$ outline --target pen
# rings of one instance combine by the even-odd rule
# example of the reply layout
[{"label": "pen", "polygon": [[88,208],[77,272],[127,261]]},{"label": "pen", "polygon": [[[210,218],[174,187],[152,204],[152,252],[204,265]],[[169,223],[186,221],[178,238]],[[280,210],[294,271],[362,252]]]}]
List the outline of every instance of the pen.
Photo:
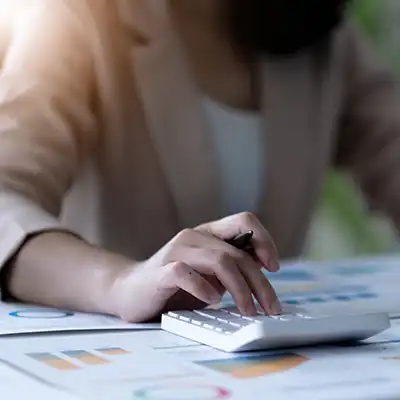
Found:
[{"label": "pen", "polygon": [[241,250],[245,250],[249,249],[250,246],[251,248],[251,243],[250,243],[254,233],[253,231],[248,231],[248,232],[240,234],[231,239],[226,240],[227,243]]}]

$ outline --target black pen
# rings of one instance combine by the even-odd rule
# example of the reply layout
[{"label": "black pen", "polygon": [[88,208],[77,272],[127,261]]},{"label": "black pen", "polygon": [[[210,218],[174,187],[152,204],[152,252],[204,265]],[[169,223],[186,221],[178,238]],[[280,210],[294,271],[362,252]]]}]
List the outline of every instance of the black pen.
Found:
[{"label": "black pen", "polygon": [[254,232],[253,231],[249,231],[238,235],[231,239],[226,240],[226,244],[227,243],[233,246],[238,249],[243,250],[247,250],[252,247],[251,246],[251,240],[253,236]]}]

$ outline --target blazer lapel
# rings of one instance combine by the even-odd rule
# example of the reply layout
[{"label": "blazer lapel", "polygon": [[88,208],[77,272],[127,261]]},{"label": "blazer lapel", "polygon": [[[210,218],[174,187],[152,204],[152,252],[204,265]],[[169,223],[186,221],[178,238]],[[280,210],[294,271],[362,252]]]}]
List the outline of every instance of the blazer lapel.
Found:
[{"label": "blazer lapel", "polygon": [[294,58],[277,61],[268,60],[262,65],[263,103],[262,107],[266,122],[266,157],[267,161],[266,182],[264,194],[260,208],[260,215],[277,244],[279,250],[287,256],[292,256],[286,252],[299,252],[304,237],[298,237],[305,228],[305,215],[310,197],[308,192],[312,184],[314,160],[318,157],[315,153],[318,148],[318,132],[313,122],[317,121],[318,110],[317,97],[313,87],[312,56],[305,54]]},{"label": "blazer lapel", "polygon": [[218,174],[212,147],[209,142],[208,129],[201,111],[201,106],[197,91],[173,28],[169,26],[167,15],[163,21],[162,33],[151,39],[148,44],[134,46],[132,50],[132,63],[137,86],[139,90],[148,129],[158,155],[162,170],[176,204],[176,211],[181,227],[191,227],[205,221],[219,217],[218,182]]}]

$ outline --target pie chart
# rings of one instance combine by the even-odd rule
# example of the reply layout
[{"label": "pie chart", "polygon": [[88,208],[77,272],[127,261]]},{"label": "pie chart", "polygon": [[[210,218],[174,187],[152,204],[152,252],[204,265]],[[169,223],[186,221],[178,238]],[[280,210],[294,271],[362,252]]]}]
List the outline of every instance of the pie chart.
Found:
[{"label": "pie chart", "polygon": [[229,391],[221,387],[211,385],[189,384],[164,384],[162,385],[157,385],[145,388],[135,391],[133,399],[154,400],[211,400],[228,399],[230,395]]},{"label": "pie chart", "polygon": [[26,309],[22,309],[11,312],[8,314],[12,317],[18,318],[33,319],[58,319],[70,317],[74,315],[72,312],[41,308],[30,308]]}]

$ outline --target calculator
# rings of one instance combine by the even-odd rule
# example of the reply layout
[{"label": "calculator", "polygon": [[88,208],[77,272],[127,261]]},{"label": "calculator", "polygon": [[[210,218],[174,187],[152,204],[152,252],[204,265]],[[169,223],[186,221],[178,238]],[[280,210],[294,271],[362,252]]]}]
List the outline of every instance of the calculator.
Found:
[{"label": "calculator", "polygon": [[172,311],[162,315],[161,328],[166,331],[225,352],[235,352],[283,348],[343,342],[350,342],[364,340],[384,331],[390,327],[390,319],[387,313],[373,313],[337,314],[333,315],[310,312],[304,309],[296,307],[286,307],[280,315],[274,316],[267,315],[258,307],[257,316],[243,316],[238,309],[233,306],[190,311]]}]

